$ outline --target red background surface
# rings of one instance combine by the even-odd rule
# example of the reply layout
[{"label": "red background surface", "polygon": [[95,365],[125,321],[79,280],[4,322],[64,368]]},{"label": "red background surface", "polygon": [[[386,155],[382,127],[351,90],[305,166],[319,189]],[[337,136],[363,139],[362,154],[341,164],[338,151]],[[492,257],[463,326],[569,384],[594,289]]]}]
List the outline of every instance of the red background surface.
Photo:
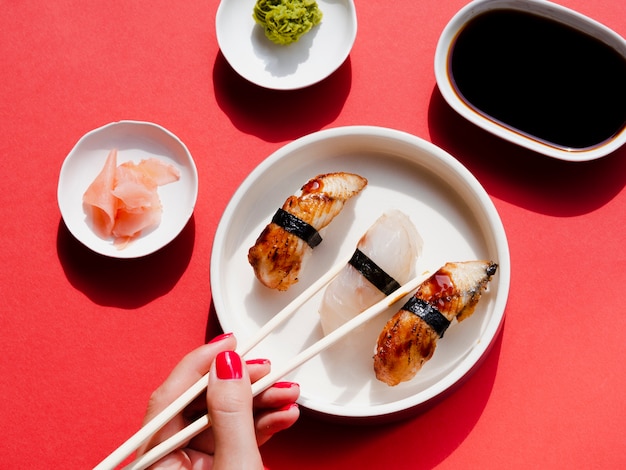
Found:
[{"label": "red background surface", "polygon": [[[262,448],[268,469],[420,468],[615,468],[625,466],[626,407],[625,403],[626,307],[622,296],[626,282],[626,147],[596,162],[573,164],[550,159],[510,145],[465,122],[446,105],[436,87],[432,59],[439,33],[465,0],[356,1],[360,29],[348,61],[327,80],[301,91],[275,92],[255,87],[236,75],[219,52],[215,36],[216,1],[116,1],[3,1],[0,19],[0,148],[3,182],[0,188],[0,372],[1,422],[0,459],[2,468],[91,468],[138,429],[149,395],[184,354],[220,330],[211,303],[209,264],[213,238],[220,217],[233,192],[255,166],[287,142],[323,128],[359,124],[385,126],[409,132],[445,148],[473,172],[489,192],[503,220],[511,248],[512,282],[503,331],[482,366],[452,395],[418,416],[393,424],[347,427],[306,416]],[[110,122],[125,119],[153,121],[171,130],[185,142],[195,159],[201,179],[195,215],[180,237],[159,253],[135,261],[104,260],[85,249],[65,230],[55,201],[58,172],[65,156],[84,133]],[[559,3],[577,10],[626,35],[626,4],[621,0],[564,0]],[[282,108],[285,101],[301,103],[304,112],[295,116]]]}]

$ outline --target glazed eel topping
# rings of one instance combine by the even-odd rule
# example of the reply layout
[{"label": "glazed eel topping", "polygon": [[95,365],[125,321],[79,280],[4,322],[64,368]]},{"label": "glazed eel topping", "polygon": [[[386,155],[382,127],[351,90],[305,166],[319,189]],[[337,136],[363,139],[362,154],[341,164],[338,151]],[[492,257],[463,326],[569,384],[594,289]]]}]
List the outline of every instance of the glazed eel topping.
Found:
[{"label": "glazed eel topping", "polygon": [[374,357],[374,368],[377,378],[391,386],[410,380],[433,355],[438,339],[442,337],[452,320],[456,318],[459,322],[471,316],[485,289],[498,267],[496,263],[489,261],[467,261],[446,264],[421,284],[414,295],[387,323],[379,335]]},{"label": "glazed eel topping", "polygon": [[281,208],[275,213],[270,223],[265,227],[248,253],[248,260],[252,267],[258,280],[267,287],[284,291],[297,282],[306,255],[322,241],[319,232],[331,222],[341,211],[347,201],[361,191],[367,184],[367,180],[359,175],[340,172],[319,175],[311,179],[301,189],[301,194],[288,197]]}]

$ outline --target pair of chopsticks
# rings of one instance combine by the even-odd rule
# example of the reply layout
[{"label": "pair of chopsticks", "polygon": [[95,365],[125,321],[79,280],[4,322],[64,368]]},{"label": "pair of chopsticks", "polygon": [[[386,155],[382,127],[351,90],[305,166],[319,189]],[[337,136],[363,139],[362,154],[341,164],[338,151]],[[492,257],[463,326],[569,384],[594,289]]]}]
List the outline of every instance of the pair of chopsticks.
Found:
[{"label": "pair of chopsticks", "polygon": [[[298,354],[280,369],[274,371],[252,384],[253,397],[257,395],[304,363],[341,339],[352,331],[373,318],[418,287],[425,277],[421,276],[412,279],[383,299],[341,326]],[[94,470],[112,470],[122,463],[127,457],[182,410],[206,389],[209,378],[207,373],[174,401],[94,468]],[[238,353],[243,356],[294,313],[317,292],[334,278],[348,262],[350,258],[336,265],[293,300],[269,321],[252,337],[244,347],[238,349]],[[211,423],[209,415],[204,415],[179,432],[156,446],[126,466],[123,470],[143,470],[179,447],[184,443],[209,427]]]}]

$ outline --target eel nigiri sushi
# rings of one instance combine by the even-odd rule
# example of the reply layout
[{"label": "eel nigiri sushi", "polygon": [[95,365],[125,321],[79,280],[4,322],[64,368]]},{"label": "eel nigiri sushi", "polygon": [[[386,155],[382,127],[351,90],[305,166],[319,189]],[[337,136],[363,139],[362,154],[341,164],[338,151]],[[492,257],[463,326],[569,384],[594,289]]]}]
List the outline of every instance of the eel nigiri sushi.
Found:
[{"label": "eel nigiri sushi", "polygon": [[113,238],[116,246],[121,249],[131,240],[136,237],[144,230],[159,224],[161,219],[162,207],[157,191],[158,186],[177,181],[181,175],[177,168],[156,158],[148,158],[136,163],[128,161],[117,166],[117,150],[113,149],[109,153],[103,168],[86,190],[83,196],[83,202],[96,233],[102,238]]},{"label": "eel nigiri sushi", "polygon": [[270,288],[284,291],[297,282],[305,258],[322,240],[319,232],[331,222],[341,211],[347,201],[361,191],[367,184],[367,179],[355,174],[340,172],[319,175],[308,181],[301,189],[300,195],[290,196],[275,214],[272,220],[264,229],[248,253],[248,260],[260,282]]},{"label": "eel nigiri sushi", "polygon": [[409,280],[413,272],[417,259],[421,253],[423,242],[417,230],[407,215],[396,209],[382,215],[359,240],[355,253],[350,261],[326,288],[319,311],[323,333],[327,334],[376,303]]},{"label": "eel nigiri sushi", "polygon": [[495,262],[478,260],[446,264],[421,284],[414,295],[385,325],[378,338],[374,359],[374,368],[377,378],[388,385],[393,386],[412,379],[421,368],[433,355],[439,338],[443,336],[451,321],[455,318],[460,322],[472,315],[481,296],[498,267]]}]

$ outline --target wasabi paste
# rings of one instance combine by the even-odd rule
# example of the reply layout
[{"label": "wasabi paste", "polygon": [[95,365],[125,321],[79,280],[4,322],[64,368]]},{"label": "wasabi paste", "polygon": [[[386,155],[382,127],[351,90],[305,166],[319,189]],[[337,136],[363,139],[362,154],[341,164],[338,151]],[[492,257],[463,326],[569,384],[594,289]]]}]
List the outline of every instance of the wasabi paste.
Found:
[{"label": "wasabi paste", "polygon": [[264,28],[265,36],[276,44],[287,45],[297,41],[302,36],[311,30],[312,27],[320,23],[322,17],[322,13],[315,0],[258,0],[255,5],[253,12],[253,17],[256,23]]}]

